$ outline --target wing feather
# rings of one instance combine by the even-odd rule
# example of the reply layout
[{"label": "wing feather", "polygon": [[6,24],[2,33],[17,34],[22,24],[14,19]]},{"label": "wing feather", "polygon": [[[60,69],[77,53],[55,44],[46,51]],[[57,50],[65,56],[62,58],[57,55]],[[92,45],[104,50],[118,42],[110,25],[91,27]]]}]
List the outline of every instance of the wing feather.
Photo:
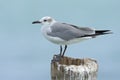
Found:
[{"label": "wing feather", "polygon": [[51,26],[50,26],[52,30],[53,31],[46,33],[49,35],[55,37],[59,37],[60,38],[68,41],[69,40],[82,37],[82,36],[89,35],[95,33],[95,30],[87,27],[77,27],[77,26],[64,23],[57,22],[55,23]]}]

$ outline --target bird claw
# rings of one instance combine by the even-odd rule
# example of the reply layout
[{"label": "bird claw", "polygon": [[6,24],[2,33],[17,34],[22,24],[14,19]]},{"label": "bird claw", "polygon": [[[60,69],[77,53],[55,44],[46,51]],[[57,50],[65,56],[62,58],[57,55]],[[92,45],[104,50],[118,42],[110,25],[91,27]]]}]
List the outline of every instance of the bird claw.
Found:
[{"label": "bird claw", "polygon": [[53,58],[52,62],[59,62],[63,56],[59,54],[58,55],[54,55]]}]

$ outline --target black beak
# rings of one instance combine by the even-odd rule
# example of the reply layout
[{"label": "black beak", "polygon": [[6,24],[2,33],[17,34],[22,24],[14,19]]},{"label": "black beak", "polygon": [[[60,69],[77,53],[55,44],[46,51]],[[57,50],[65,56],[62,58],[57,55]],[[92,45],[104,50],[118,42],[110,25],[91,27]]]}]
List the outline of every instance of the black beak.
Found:
[{"label": "black beak", "polygon": [[42,23],[39,21],[35,21],[33,22],[31,23],[33,24]]}]

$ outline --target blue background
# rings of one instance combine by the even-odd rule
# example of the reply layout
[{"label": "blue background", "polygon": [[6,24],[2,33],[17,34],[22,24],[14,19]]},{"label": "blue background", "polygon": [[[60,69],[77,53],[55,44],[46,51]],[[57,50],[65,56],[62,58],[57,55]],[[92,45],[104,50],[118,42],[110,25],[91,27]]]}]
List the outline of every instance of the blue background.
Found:
[{"label": "blue background", "polygon": [[66,55],[67,56],[78,58],[85,58],[87,57],[96,59],[98,61],[99,65],[98,80],[118,80],[120,75],[120,21],[120,0],[58,0],[5,0],[0,0],[0,80],[50,80],[50,63],[53,56],[53,54],[55,54],[59,52],[59,46],[51,43],[44,38],[40,32],[40,29],[41,25],[32,25],[32,21],[37,20],[45,16],[50,16],[61,22],[65,22],[81,26],[89,27],[93,27],[97,29],[108,29],[112,30],[113,34],[102,36],[97,37],[97,38],[85,41],[77,44],[71,45],[68,48]]}]

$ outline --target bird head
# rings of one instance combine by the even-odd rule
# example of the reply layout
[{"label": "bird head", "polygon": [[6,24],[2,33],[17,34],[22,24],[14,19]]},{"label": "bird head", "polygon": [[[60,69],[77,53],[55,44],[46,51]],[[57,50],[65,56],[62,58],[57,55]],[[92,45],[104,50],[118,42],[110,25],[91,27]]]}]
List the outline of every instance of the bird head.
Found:
[{"label": "bird head", "polygon": [[48,16],[44,17],[39,20],[32,22],[32,24],[36,24],[39,23],[45,25],[49,25],[55,22],[55,20],[51,17]]}]

